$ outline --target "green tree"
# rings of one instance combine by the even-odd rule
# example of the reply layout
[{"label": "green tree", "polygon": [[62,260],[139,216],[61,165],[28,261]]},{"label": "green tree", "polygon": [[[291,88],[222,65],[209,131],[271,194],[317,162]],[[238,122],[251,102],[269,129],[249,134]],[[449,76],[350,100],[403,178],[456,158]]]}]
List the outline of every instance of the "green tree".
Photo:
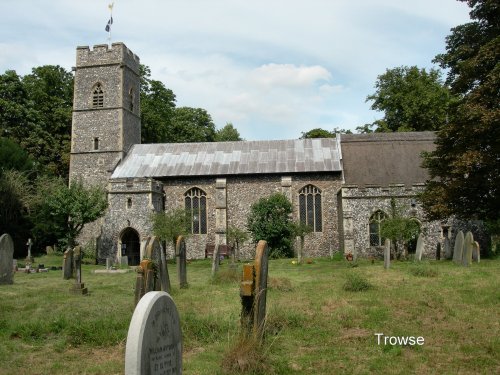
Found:
[{"label": "green tree", "polygon": [[215,141],[215,126],[210,115],[207,111],[201,108],[181,107],[177,107],[174,112],[174,116],[172,120],[172,135],[171,142],[211,142]]},{"label": "green tree", "polygon": [[6,138],[0,137],[0,177],[3,171],[9,170],[26,171],[33,169],[34,165],[34,161],[30,157],[25,150],[21,148],[18,144],[11,140]]},{"label": "green tree", "polygon": [[312,232],[313,230],[310,226],[304,223],[298,222],[294,223],[293,222],[293,227],[294,235],[300,238],[300,244],[299,248],[297,252],[297,260],[299,264],[302,262],[302,258],[305,242],[305,238],[308,234]]},{"label": "green tree", "polygon": [[153,226],[153,233],[162,240],[173,245],[174,250],[178,236],[182,236],[186,237],[190,234],[191,224],[189,212],[183,209],[176,209],[169,212],[164,212],[154,213],[152,218]]},{"label": "green tree", "polygon": [[246,231],[242,230],[237,227],[233,226],[229,226],[227,232],[227,240],[231,245],[232,243],[233,250],[233,254],[234,254],[236,259],[239,259],[239,246],[244,244],[249,238],[248,234]]},{"label": "green tree", "polygon": [[294,226],[291,219],[292,209],[292,204],[284,194],[276,193],[268,197],[262,198],[251,206],[251,210],[247,220],[247,227],[252,236],[253,241],[256,243],[260,240],[266,240],[269,246],[269,256],[273,258],[288,257],[293,257],[293,250],[292,245],[294,234]]},{"label": "green tree", "polygon": [[335,137],[335,133],[329,131],[321,128],[315,128],[306,132],[302,132],[301,135],[300,139],[317,138],[331,138]]},{"label": "green tree", "polygon": [[236,141],[241,141],[243,140],[240,135],[237,129],[235,128],[234,127],[232,123],[227,123],[224,127],[216,131],[215,137],[215,141],[219,142]]},{"label": "green tree", "polygon": [[77,238],[85,224],[92,222],[103,216],[108,206],[106,194],[102,188],[98,187],[85,187],[81,181],[74,181],[68,186],[62,178],[42,181],[41,180],[38,188],[39,206],[36,215],[35,227],[38,234],[43,234],[47,231],[51,231],[56,234],[61,243],[69,247],[75,246]]},{"label": "green tree", "polygon": [[468,0],[467,4],[471,7],[470,16],[473,21],[453,28],[450,35],[446,38],[446,53],[438,55],[435,60],[443,68],[448,69],[447,82],[451,90],[459,99],[450,109],[449,122],[437,133],[436,150],[426,155],[424,165],[428,169],[431,178],[421,198],[427,215],[431,219],[441,219],[453,214],[466,218],[476,218],[493,222],[498,220],[500,211],[500,49],[500,8],[497,1],[483,0]]},{"label": "green tree", "polygon": [[451,100],[451,94],[440,78],[441,74],[439,70],[432,69],[428,72],[415,66],[410,67],[404,66],[386,70],[384,74],[378,76],[375,86],[376,92],[367,97],[367,101],[373,101],[371,109],[384,112],[384,119],[375,121],[372,125],[377,127],[375,131],[384,132],[437,130],[446,123],[448,110]]}]

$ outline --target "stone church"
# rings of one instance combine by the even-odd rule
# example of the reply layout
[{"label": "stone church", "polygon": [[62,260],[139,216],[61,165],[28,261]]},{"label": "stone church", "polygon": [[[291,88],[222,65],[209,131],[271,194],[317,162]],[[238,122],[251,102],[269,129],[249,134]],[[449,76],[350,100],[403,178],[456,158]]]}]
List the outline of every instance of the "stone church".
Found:
[{"label": "stone church", "polygon": [[[382,254],[381,222],[390,215],[391,199],[395,199],[402,212],[417,221],[425,238],[425,257],[434,258],[437,244],[447,235],[451,237],[454,225],[450,222],[426,222],[416,196],[422,189],[427,178],[426,171],[421,168],[421,152],[434,149],[434,134],[430,132],[416,133],[388,133],[339,135],[335,138],[174,144],[141,144],[141,130],[139,92],[139,58],[122,43],[114,43],[110,46],[78,47],[76,60],[70,170],[70,179],[81,179],[87,184],[96,184],[107,188],[109,208],[104,218],[86,227],[79,242],[98,239],[98,259],[112,257],[136,265],[142,257],[140,243],[151,235],[151,214],[183,207],[190,212],[192,233],[187,240],[188,258],[204,258],[206,244],[226,244],[226,230],[231,226],[244,229],[251,204],[275,192],[283,192],[293,204],[293,219],[307,224],[314,230],[306,238],[305,257],[327,256],[333,252],[340,251],[358,256],[376,256]],[[244,256],[251,257],[254,246],[250,241],[242,249]]]}]

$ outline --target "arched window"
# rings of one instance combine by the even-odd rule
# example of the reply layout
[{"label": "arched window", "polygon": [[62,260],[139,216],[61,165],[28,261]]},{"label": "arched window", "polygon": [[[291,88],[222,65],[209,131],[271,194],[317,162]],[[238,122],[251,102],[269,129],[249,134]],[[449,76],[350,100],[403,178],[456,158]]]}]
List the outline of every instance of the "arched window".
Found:
[{"label": "arched window", "polygon": [[369,225],[369,232],[370,246],[383,246],[383,239],[381,235],[381,225],[382,221],[386,219],[387,215],[383,212],[379,210],[373,213],[370,218]]},{"label": "arched window", "polygon": [[190,214],[191,220],[191,230],[193,234],[207,234],[207,223],[206,200],[206,193],[202,190],[198,188],[193,188],[184,193],[185,201],[185,207],[186,211]]},{"label": "arched window", "polygon": [[299,191],[299,208],[300,222],[307,225],[311,227],[314,232],[322,232],[322,211],[321,190],[315,186],[311,185],[307,185]]},{"label": "arched window", "polygon": [[99,108],[103,107],[104,98],[104,94],[100,83],[97,83],[94,87],[92,95],[92,104],[94,108]]}]

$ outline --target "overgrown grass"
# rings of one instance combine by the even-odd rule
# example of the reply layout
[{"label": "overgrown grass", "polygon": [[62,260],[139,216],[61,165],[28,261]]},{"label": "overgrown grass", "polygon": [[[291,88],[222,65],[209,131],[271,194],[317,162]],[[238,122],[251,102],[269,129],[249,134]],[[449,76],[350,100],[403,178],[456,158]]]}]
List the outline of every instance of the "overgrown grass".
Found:
[{"label": "overgrown grass", "polygon": [[[178,289],[176,267],[169,264],[172,293],[180,314],[183,336],[183,371],[184,375],[225,374],[271,374],[278,375],[299,374],[438,373],[483,374],[500,373],[500,329],[500,260],[484,260],[469,267],[460,267],[449,261],[415,263],[393,261],[389,270],[384,270],[382,261],[358,260],[356,268],[338,256],[334,259],[315,259],[313,264],[292,265],[290,260],[270,260],[267,300],[268,313],[265,328],[265,339],[261,346],[241,340],[239,323],[240,317],[239,275],[241,264],[236,273],[224,263],[214,281],[211,277],[211,261],[192,261],[187,268],[189,289]],[[68,291],[74,281],[62,279],[62,271],[34,274],[16,273],[13,285],[0,285],[0,374],[123,374],[125,346],[128,327],[134,308],[134,274],[92,274],[92,270],[104,267],[85,265],[83,269],[83,281],[89,289],[89,296],[73,295]],[[391,336],[424,336],[424,346],[405,346],[377,345],[375,332]],[[48,266],[62,265],[62,256],[36,259]],[[428,270],[437,271],[437,276],[432,277]]]}]

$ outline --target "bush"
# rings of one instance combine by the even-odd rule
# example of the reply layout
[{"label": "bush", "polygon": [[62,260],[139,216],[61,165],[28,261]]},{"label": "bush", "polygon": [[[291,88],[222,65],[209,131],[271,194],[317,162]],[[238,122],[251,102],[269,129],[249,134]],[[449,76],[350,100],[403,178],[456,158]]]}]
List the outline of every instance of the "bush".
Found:
[{"label": "bush", "polygon": [[369,289],[373,288],[373,286],[365,277],[360,275],[356,273],[348,273],[347,278],[342,288],[346,291],[351,291],[353,292],[369,290]]}]

